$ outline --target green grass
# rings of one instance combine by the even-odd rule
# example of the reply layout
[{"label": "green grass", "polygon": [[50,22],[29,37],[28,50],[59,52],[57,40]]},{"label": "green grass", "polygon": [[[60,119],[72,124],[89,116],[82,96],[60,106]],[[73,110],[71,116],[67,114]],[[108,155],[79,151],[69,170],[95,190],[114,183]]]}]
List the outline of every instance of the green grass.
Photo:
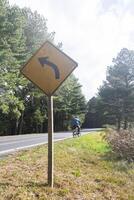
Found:
[{"label": "green grass", "polygon": [[[80,138],[76,138],[74,142],[74,140],[72,140],[72,146],[75,148],[79,149],[81,151],[85,150],[86,151],[94,152],[103,153],[108,152],[110,149],[106,142],[104,140],[102,143],[102,133],[100,134],[93,134],[85,135],[85,136]],[[64,144],[68,146],[71,146],[70,141],[70,140],[64,143]]]},{"label": "green grass", "polygon": [[74,138],[56,143],[54,148],[55,152],[55,167],[54,180],[55,184],[53,189],[47,187],[47,145],[43,145],[30,150],[17,153],[0,162],[0,200],[46,200],[71,200],[75,199],[86,200],[117,200],[134,200],[134,165],[126,162],[117,160],[112,154],[110,149],[106,142],[102,140],[102,133],[91,133],[93,134],[86,135],[79,138]]}]

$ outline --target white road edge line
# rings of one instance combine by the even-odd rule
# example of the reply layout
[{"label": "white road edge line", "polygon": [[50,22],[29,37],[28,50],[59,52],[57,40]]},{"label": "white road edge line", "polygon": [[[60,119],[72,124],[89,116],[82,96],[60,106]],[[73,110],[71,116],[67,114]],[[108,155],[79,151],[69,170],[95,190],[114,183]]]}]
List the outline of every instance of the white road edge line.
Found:
[{"label": "white road edge line", "polygon": [[[4,143],[4,142],[0,144],[0,146],[11,144],[10,145],[20,142],[18,141],[12,141],[10,142],[6,143],[8,142]],[[27,141],[34,141],[38,139],[39,138],[28,138]],[[26,138],[25,140],[21,140],[21,142],[26,142]]]},{"label": "white road edge line", "polygon": [[[6,154],[15,152],[21,150],[25,150],[23,149],[27,150],[26,149],[41,145],[49,143],[47,142],[43,142],[41,143],[35,144],[21,147],[19,147],[12,149],[1,151],[0,150],[0,155],[1,155],[5,154],[6,156]],[[69,137],[58,139],[57,139],[53,142],[56,142],[71,138],[73,137],[71,136]]]}]

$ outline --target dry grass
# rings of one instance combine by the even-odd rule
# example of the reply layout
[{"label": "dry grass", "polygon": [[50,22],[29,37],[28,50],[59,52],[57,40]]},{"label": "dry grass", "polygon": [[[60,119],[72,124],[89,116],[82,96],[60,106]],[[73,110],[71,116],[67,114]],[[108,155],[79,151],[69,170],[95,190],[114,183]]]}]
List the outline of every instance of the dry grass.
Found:
[{"label": "dry grass", "polygon": [[63,200],[106,200],[134,200],[134,166],[122,161],[117,160],[110,154],[110,150],[107,144],[101,140],[100,133],[92,134],[73,139],[69,139],[63,142],[60,142],[55,145],[55,187],[52,189],[47,186],[47,147],[46,145],[29,150],[17,153],[0,162],[0,200]]}]

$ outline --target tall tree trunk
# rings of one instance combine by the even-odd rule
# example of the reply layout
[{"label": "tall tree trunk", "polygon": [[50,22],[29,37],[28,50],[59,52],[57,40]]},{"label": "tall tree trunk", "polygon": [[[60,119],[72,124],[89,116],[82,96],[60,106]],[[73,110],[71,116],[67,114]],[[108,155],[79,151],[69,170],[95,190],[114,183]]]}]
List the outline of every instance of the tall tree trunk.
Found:
[{"label": "tall tree trunk", "polygon": [[43,123],[41,123],[40,128],[40,132],[43,133]]},{"label": "tall tree trunk", "polygon": [[16,133],[16,129],[17,123],[16,125],[16,120],[13,119],[9,122],[11,123],[10,128],[11,126],[10,131],[11,136],[12,135],[15,135]]},{"label": "tall tree trunk", "polygon": [[17,118],[15,122],[15,126],[14,133],[12,134],[17,135],[18,131],[18,128],[19,122]]},{"label": "tall tree trunk", "polygon": [[128,127],[128,119],[129,118],[125,117],[124,122],[124,129],[126,130]]},{"label": "tall tree trunk", "polygon": [[36,125],[36,133],[39,133],[39,128],[37,122]]},{"label": "tall tree trunk", "polygon": [[21,115],[19,124],[18,133],[18,134],[22,134],[23,124],[24,112],[22,112]]},{"label": "tall tree trunk", "polygon": [[120,116],[117,120],[117,129],[120,130],[121,126],[121,121]]}]

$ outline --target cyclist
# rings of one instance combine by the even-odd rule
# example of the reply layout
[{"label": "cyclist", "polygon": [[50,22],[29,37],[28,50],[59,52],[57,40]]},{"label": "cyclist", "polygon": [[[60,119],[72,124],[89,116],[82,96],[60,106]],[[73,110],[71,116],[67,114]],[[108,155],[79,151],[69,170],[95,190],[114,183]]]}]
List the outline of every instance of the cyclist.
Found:
[{"label": "cyclist", "polygon": [[71,124],[73,131],[77,126],[78,130],[78,135],[80,132],[80,125],[81,123],[78,117],[73,117],[71,121]]}]

